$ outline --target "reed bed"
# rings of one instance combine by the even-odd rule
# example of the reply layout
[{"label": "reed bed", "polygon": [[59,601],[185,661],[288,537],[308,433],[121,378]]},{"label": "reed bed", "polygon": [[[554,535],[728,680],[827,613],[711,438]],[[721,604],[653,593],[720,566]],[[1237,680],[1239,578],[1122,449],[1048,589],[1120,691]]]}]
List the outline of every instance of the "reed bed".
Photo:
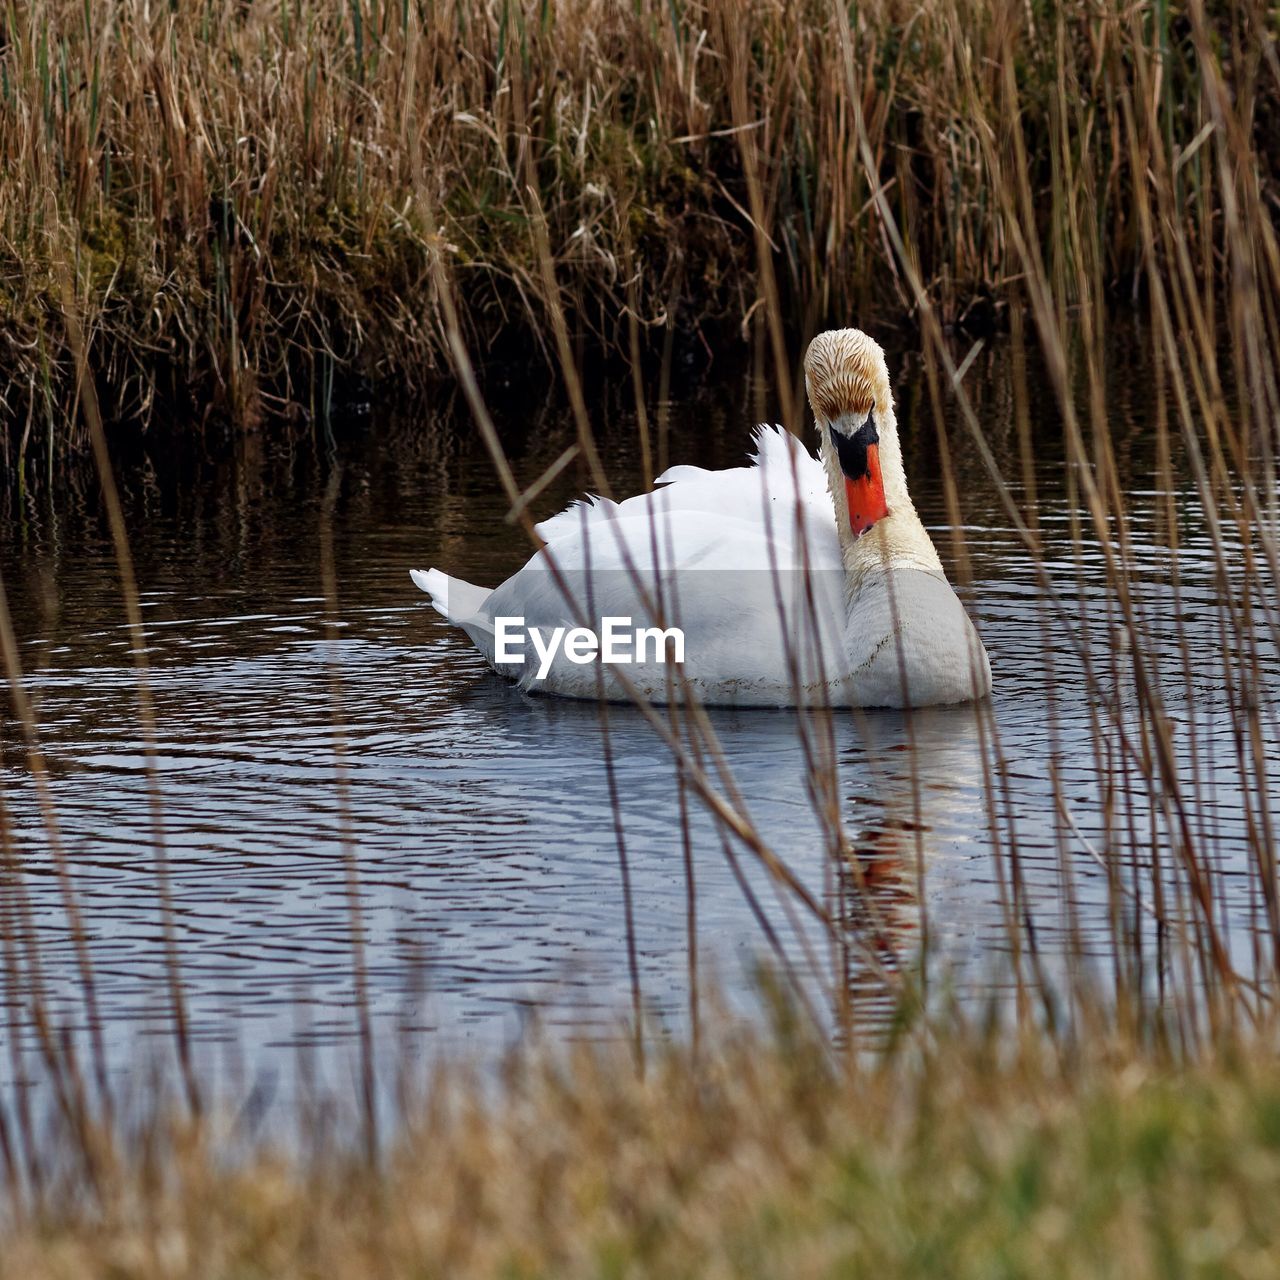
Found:
[{"label": "reed bed", "polygon": [[[940,321],[989,328],[1025,306],[1026,254],[1040,260],[1059,310],[1090,299],[1146,297],[1149,275],[1188,271],[1206,298],[1243,268],[1236,256],[1249,243],[1250,271],[1274,278],[1280,85],[1272,14],[1265,4],[929,3],[874,0],[845,11],[817,0],[770,0],[767,4],[503,0],[483,4],[381,0],[327,6],[299,0],[207,0],[179,5],[41,0],[5,5],[0,43],[0,435],[7,473],[87,443],[71,404],[77,379],[68,315],[84,330],[106,420],[116,423],[258,422],[265,414],[326,425],[343,382],[418,391],[451,366],[436,266],[455,277],[461,326],[471,346],[514,359],[554,362],[549,323],[558,307],[581,352],[636,354],[674,340],[706,353],[733,343],[745,317],[765,298],[803,330],[851,316],[910,326],[919,320],[914,272]],[[908,263],[892,243],[885,214],[896,223]],[[1261,239],[1242,239],[1241,218]]]},{"label": "reed bed", "polygon": [[[931,970],[922,836],[902,888],[921,914],[915,954],[887,956],[883,912],[849,834],[828,715],[799,718],[829,873],[818,897],[767,846],[701,708],[640,707],[676,762],[681,803],[704,805],[719,825],[721,854],[763,876],[807,947],[787,948],[756,901],[780,993],[774,1037],[707,1024],[690,888],[690,1046],[652,1035],[635,962],[630,1046],[517,1061],[490,1093],[442,1077],[380,1129],[376,1080],[389,1078],[367,1028],[358,846],[345,841],[362,1142],[286,1160],[255,1153],[227,1171],[218,1119],[189,1069],[179,930],[170,916],[161,817],[155,849],[178,1091],[127,1136],[96,1041],[91,933],[60,850],[54,794],[2,591],[0,648],[80,967],[88,1036],[68,1035],[44,1015],[39,940],[3,807],[5,973],[24,984],[54,1102],[44,1140],[21,1102],[0,1114],[0,1147],[13,1222],[0,1275],[162,1275],[1037,1274],[1256,1274],[1273,1245],[1279,1087],[1273,1058],[1280,941],[1277,851],[1280,360],[1280,261],[1274,228],[1278,54],[1264,6],[868,4],[851,13],[812,4],[365,6],[342,10],[283,5],[10,9],[1,56],[0,155],[10,157],[0,214],[14,287],[6,316],[10,463],[91,443],[120,568],[149,769],[153,710],[126,531],[113,504],[108,421],[161,403],[160,369],[238,422],[293,404],[324,415],[323,389],[355,361],[373,378],[449,371],[463,391],[521,527],[566,466],[609,493],[582,378],[585,350],[622,349],[633,367],[645,470],[658,455],[651,375],[666,383],[676,336],[742,331],[765,365],[780,418],[802,426],[794,350],[825,318],[891,314],[917,334],[922,380],[912,411],[935,426],[955,578],[976,577],[965,521],[965,475],[992,485],[1040,600],[1043,720],[1064,947],[1050,958],[1036,925],[1009,757],[993,707],[979,707],[986,828],[1007,945],[1009,1003],[986,1015],[939,1001],[948,975]],[[522,487],[486,403],[483,352],[505,338],[545,359],[563,380],[576,440],[549,472]],[[1118,298],[1139,309],[1152,376],[1155,485],[1139,502],[1123,484],[1106,355]],[[1040,350],[1054,403],[1036,406],[1017,385],[999,423],[965,391],[983,321]],[[1064,534],[1050,529],[1035,487],[1037,420],[1052,409],[1068,477]],[[1093,756],[1087,779],[1058,775],[1066,681],[1084,697]],[[1108,945],[1099,957],[1079,931],[1083,872],[1101,872]],[[855,970],[882,984],[891,1025],[862,1026],[849,987]],[[1213,815],[1225,764],[1245,856],[1228,860]],[[1210,558],[1214,590],[1188,607],[1187,548]],[[350,785],[336,671],[333,753],[341,811]],[[320,552],[327,612],[341,607],[329,546]],[[627,884],[629,852],[618,820],[619,877]],[[628,904],[619,945],[637,947]]]}]

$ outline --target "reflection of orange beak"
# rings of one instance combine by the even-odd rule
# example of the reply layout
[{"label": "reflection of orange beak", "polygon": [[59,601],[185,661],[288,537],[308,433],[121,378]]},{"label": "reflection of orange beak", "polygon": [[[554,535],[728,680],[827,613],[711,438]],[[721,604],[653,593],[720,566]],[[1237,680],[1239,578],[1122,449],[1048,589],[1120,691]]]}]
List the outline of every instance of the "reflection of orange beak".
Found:
[{"label": "reflection of orange beak", "polygon": [[852,479],[846,474],[844,478],[850,523],[854,538],[859,537],[873,526],[876,522],[889,514],[886,502],[878,454],[878,444],[867,445],[866,456],[866,474],[857,479]]}]

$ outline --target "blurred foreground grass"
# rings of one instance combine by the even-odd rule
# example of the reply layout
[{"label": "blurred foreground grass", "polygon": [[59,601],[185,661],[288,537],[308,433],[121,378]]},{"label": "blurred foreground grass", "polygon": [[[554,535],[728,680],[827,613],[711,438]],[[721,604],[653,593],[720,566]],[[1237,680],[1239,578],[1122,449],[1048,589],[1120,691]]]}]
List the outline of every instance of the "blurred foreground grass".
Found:
[{"label": "blurred foreground grass", "polygon": [[[1082,1058],[1028,1039],[1017,1049],[966,1034],[931,1037],[874,1064],[835,1064],[815,1045],[745,1033],[693,1063],[685,1050],[657,1054],[643,1082],[621,1051],[581,1050],[562,1060],[512,1066],[497,1089],[439,1080],[375,1175],[360,1160],[330,1152],[301,1161],[262,1156],[228,1166],[179,1132],[148,1138],[150,1156],[104,1165],[102,1205],[78,1213],[67,1199],[22,1221],[0,1250],[3,1280],[91,1277],[362,1280],[373,1277],[895,1277],[1272,1276],[1280,1232],[1280,1062],[1260,1047],[1177,1067],[1136,1046],[1095,1038]],[[177,1144],[173,1158],[156,1159],[169,1139]]]}]

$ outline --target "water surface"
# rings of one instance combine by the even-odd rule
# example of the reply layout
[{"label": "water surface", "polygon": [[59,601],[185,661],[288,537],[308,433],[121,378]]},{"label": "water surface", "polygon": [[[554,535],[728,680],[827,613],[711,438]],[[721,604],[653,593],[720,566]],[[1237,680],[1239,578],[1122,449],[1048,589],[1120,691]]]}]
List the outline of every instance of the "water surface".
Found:
[{"label": "water surface", "polygon": [[[145,439],[119,467],[143,610],[158,723],[158,775],[182,974],[201,1069],[224,1080],[290,1074],[304,1053],[337,1081],[349,1078],[355,1032],[347,849],[354,851],[374,1034],[415,1054],[491,1054],[515,1039],[533,1016],[555,1036],[619,1034],[632,997],[617,841],[597,708],[522,695],[488,672],[465,638],[430,612],[407,570],[434,564],[477,582],[496,583],[526,558],[485,454],[457,405],[412,416],[379,411],[330,449],[322,440],[173,446]],[[873,906],[846,979],[858,1017],[881,1018],[891,1002],[884,971],[910,968],[927,931],[933,968],[974,999],[1011,983],[1008,845],[1016,836],[1025,917],[1045,966],[1093,955],[1104,972],[1117,929],[1094,851],[1119,841],[1148,852],[1168,840],[1166,809],[1137,783],[1109,820],[1099,785],[1097,700],[1082,679],[1075,642],[1105,635],[1110,596],[1100,547],[1075,548],[1066,474],[1044,385],[999,345],[976,360],[967,378],[998,460],[1025,498],[1015,422],[1022,376],[1038,422],[1033,474],[1048,565],[1076,619],[1071,627],[1047,609],[1031,561],[958,424],[951,421],[970,581],[964,591],[997,673],[992,708],[1005,770],[992,774],[988,739],[971,708],[839,716],[834,726],[844,820]],[[166,972],[136,685],[111,543],[90,470],[10,502],[0,537],[0,559],[94,968],[111,1069],[135,1077],[169,1054]],[[1169,657],[1158,669],[1181,743],[1198,743],[1190,815],[1241,892],[1221,905],[1242,958],[1254,944],[1246,810],[1257,803],[1240,781],[1236,718],[1222,683],[1221,592],[1208,540],[1192,531],[1173,560],[1160,526],[1150,396],[1118,358],[1113,425],[1134,514],[1132,559],[1151,636],[1169,636]],[[687,1028],[689,1015],[688,884],[674,766],[666,749],[634,709],[612,707],[608,723],[632,891],[639,990],[653,1027]],[[711,820],[690,803],[698,966],[733,1007],[750,1008],[758,963],[777,957],[756,913],[763,910],[789,964],[829,959],[819,931],[787,911],[749,858],[738,854],[754,908]],[[724,710],[712,720],[755,822],[775,851],[820,898],[829,872],[792,713]],[[84,1035],[82,984],[28,762],[6,704],[1,778],[12,848],[39,948],[43,997],[58,1023]],[[744,458],[754,418],[776,415],[760,382],[726,371],[663,407],[665,460],[731,466]],[[912,491],[945,559],[953,557],[932,420],[914,361],[893,360]],[[532,481],[574,438],[569,411],[547,402],[525,417],[513,412],[509,392],[502,421],[522,483]],[[619,495],[641,484],[637,430],[621,389],[596,396],[604,459]],[[9,1082],[36,1068],[30,1017],[37,977],[19,964],[3,990],[12,1049],[0,1072]],[[337,612],[326,607],[319,546],[328,528],[335,552]],[[554,512],[585,479],[571,469],[539,502],[538,515]],[[13,876],[5,900],[11,936],[22,932]],[[1280,668],[1269,644],[1258,657],[1271,681]],[[340,739],[349,785],[338,783],[334,743]],[[1195,515],[1187,484],[1173,495],[1179,510]]]}]

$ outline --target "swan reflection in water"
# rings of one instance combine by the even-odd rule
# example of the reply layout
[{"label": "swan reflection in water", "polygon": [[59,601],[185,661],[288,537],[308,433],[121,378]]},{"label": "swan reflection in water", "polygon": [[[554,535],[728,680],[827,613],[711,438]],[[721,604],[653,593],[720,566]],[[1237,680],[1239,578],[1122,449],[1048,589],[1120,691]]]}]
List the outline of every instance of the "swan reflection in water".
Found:
[{"label": "swan reflection in water", "polygon": [[[636,708],[518,695],[487,672],[439,707],[465,724],[465,757],[453,767],[469,781],[465,796],[440,797],[434,818],[474,827],[477,812],[506,811],[508,838],[488,850],[488,876],[538,855],[540,879],[494,890],[507,896],[511,956],[555,922],[574,972],[564,971],[562,990],[590,981],[592,1003],[628,998],[625,919],[616,842],[599,838],[616,824],[626,855],[639,979],[646,1006],[665,1020],[679,1019],[688,1007],[688,910],[683,831],[687,828],[694,883],[694,936],[699,974],[733,1006],[755,998],[740,973],[780,959],[815,991],[830,996],[834,980],[847,995],[856,1022],[881,1025],[897,1005],[903,980],[916,972],[925,915],[934,974],[977,958],[982,930],[1001,924],[985,843],[985,772],[974,704],[894,713],[837,711],[830,722],[845,850],[834,875],[831,838],[811,797],[813,778],[806,751],[824,736],[814,712],[707,709],[707,720],[744,811],[765,845],[839,924],[846,943],[832,973],[830,938],[740,842],[731,838],[690,788],[684,821],[673,753]],[[616,813],[605,769],[603,722],[612,759]]]},{"label": "swan reflection in water", "polygon": [[[964,966],[977,960],[977,939],[1001,922],[998,900],[991,895],[989,848],[985,840],[987,771],[979,727],[980,707],[969,705],[856,715],[840,757],[841,783],[846,802],[838,916],[848,942],[841,953],[846,965],[840,991],[848,1006],[835,1012],[854,1028],[878,1028],[922,994],[918,984],[927,971],[931,982],[964,985]],[[930,949],[926,971],[922,947]]]}]

